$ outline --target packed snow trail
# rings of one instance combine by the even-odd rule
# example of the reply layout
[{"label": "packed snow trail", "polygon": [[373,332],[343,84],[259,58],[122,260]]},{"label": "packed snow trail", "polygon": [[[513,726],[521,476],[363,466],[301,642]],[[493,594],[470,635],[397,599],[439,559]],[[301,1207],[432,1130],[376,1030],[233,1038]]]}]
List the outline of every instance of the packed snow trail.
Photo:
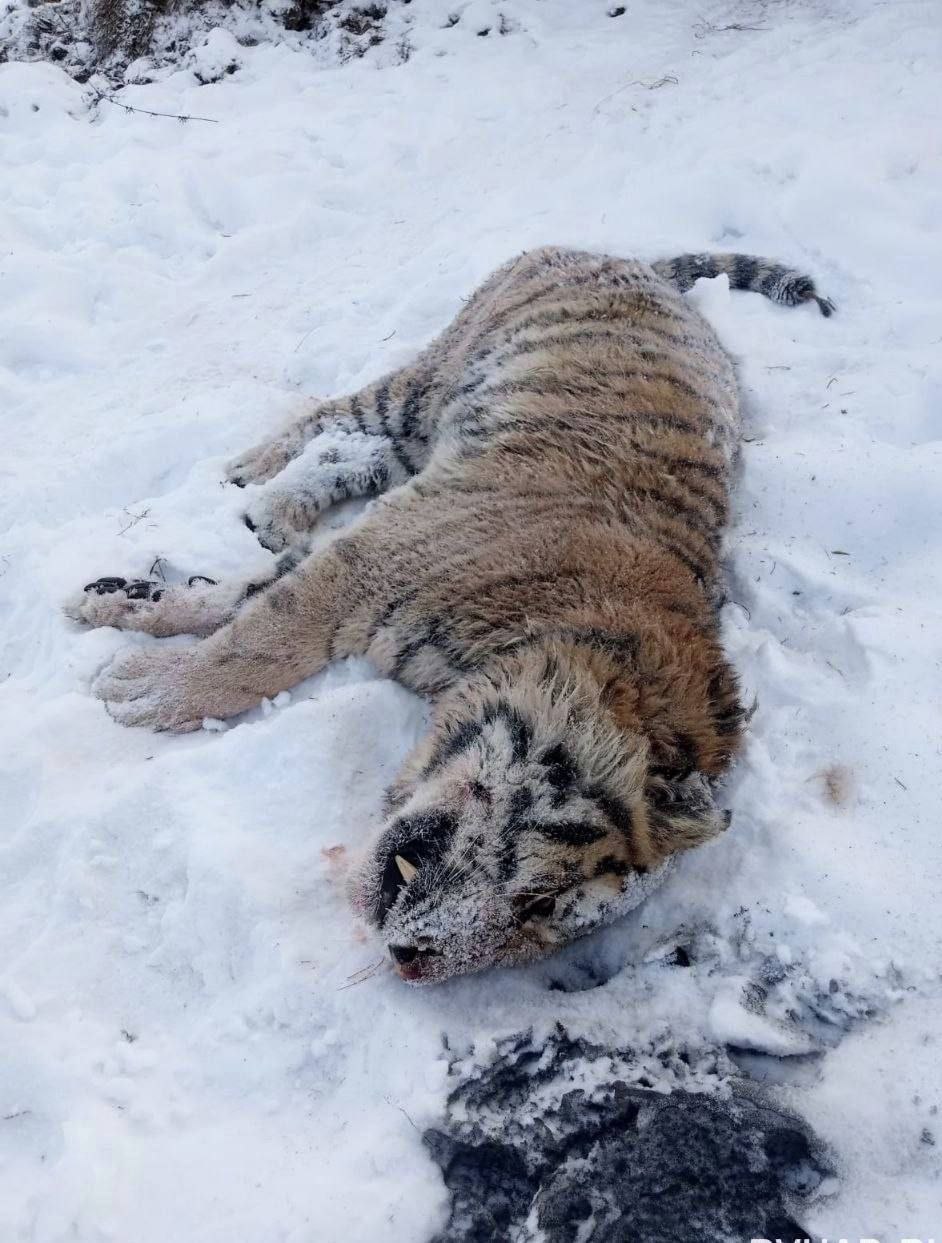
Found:
[{"label": "packed snow trail", "polygon": [[[0,64],[0,412],[5,436],[0,511],[0,880],[0,1239],[129,1243],[316,1243],[427,1240],[445,1220],[447,1193],[419,1135],[442,1116],[453,1051],[486,1059],[499,1036],[560,1021],[575,1035],[635,1047],[727,1048],[810,1121],[840,1155],[840,1185],[817,1203],[808,1226],[829,1237],[924,1238],[940,1231],[940,729],[942,305],[940,19],[933,3],[673,6],[642,0],[616,20],[599,4],[528,0],[455,2],[459,23],[446,27],[436,0],[413,0],[412,57],[401,66],[377,54],[338,67],[288,46],[238,47],[239,71],[201,87],[230,35],[219,33],[182,68],[115,96],[131,107],[210,118],[183,123],[122,110],[48,64]],[[540,965],[411,991],[393,979],[344,900],[344,864],[377,820],[383,788],[424,725],[424,706],[362,665],[338,666],[225,732],[177,738],[120,729],[87,692],[93,674],[131,636],[78,630],[58,612],[62,598],[101,573],[230,573],[269,560],[239,520],[245,495],[221,484],[223,462],[315,396],[348,391],[415,355],[490,270],[518,250],[548,241],[655,259],[687,249],[732,249],[771,255],[813,274],[841,308],[830,321],[706,282],[692,291],[740,363],[748,417],[724,622],[727,645],[756,709],[747,752],[727,786],[732,830],[690,857],[634,917]],[[508,35],[479,37],[474,26],[499,10],[512,18]]]}]

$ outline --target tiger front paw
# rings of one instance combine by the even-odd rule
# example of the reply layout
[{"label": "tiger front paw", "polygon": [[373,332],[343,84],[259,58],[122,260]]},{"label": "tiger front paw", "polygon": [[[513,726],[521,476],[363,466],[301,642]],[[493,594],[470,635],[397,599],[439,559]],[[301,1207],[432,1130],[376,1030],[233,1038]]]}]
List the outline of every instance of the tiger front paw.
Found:
[{"label": "tiger front paw", "polygon": [[231,461],[226,468],[226,477],[229,482],[241,488],[251,484],[261,484],[267,482],[284,469],[292,459],[294,455],[286,444],[278,440],[262,442]]},{"label": "tiger front paw", "polygon": [[163,586],[155,581],[144,579],[126,579],[120,576],[105,576],[88,584],[63,604],[63,611],[73,620],[91,627],[133,628],[127,625],[130,618],[137,615],[147,604],[159,602],[163,593]]},{"label": "tiger front paw", "polygon": [[293,491],[276,488],[265,489],[247,508],[243,518],[244,523],[256,536],[262,546],[275,553],[302,543],[317,521],[317,508]]}]

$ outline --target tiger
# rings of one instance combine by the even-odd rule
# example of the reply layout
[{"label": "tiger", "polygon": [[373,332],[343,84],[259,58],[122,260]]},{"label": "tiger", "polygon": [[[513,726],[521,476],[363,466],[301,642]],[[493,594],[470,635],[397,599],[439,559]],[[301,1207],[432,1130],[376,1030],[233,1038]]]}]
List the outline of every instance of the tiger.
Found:
[{"label": "tiger", "polygon": [[[716,788],[742,746],[744,712],[736,677],[720,642],[721,556],[740,437],[740,403],[733,361],[685,293],[698,278],[727,274],[731,288],[756,291],[785,307],[814,302],[825,317],[836,309],[809,277],[770,260],[737,254],[689,254],[651,264],[557,246],[523,252],[493,273],[414,362],[345,397],[311,404],[300,418],[228,465],[227,482],[246,491],[245,522],[274,556],[266,572],[219,582],[200,574],[179,585],[113,575],[89,583],[65,608],[81,624],[194,638],[188,646],[154,644],[118,652],[91,687],[118,723],[182,732],[242,713],[345,657],[358,656],[431,703],[431,727],[396,777],[350,885],[354,909],[373,927],[398,978],[415,985],[544,956],[635,907],[677,855],[717,836],[730,824]],[[355,522],[314,552],[310,547],[319,518],[331,505],[353,498],[374,498]]]}]

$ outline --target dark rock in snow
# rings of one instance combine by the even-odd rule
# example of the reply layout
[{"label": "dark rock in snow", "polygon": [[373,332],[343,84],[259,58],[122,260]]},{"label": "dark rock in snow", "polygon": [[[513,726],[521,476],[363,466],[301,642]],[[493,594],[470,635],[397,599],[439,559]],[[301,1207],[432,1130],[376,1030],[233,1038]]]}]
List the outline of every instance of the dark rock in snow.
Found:
[{"label": "dark rock in snow", "polygon": [[[782,1111],[741,1080],[723,1078],[715,1061],[665,1047],[641,1057],[629,1050],[608,1049],[571,1038],[559,1029],[542,1043],[524,1035],[504,1042],[489,1065],[461,1067],[442,1128],[427,1131],[424,1138],[451,1194],[450,1219],[434,1243],[498,1243],[542,1237],[549,1243],[662,1243],[807,1237],[799,1222],[804,1202],[830,1172],[822,1146],[801,1120]],[[651,1061],[663,1071],[660,1091],[649,1086]]]}]

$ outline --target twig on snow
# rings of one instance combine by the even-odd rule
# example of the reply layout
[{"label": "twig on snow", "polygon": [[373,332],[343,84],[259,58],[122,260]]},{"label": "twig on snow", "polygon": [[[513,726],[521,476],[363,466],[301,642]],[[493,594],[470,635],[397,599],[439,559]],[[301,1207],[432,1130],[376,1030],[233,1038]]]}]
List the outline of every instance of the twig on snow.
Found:
[{"label": "twig on snow", "polygon": [[754,24],[740,23],[735,23],[719,26],[705,19],[701,18],[693,27],[694,38],[702,39],[708,35],[729,32],[761,31],[768,30],[767,26]]},{"label": "twig on snow", "polygon": [[123,511],[131,520],[118,533],[119,536],[124,534],[142,520],[149,515],[150,509],[146,507],[140,514],[136,514],[125,507]]},{"label": "twig on snow", "polygon": [[419,1128],[407,1111],[400,1105],[387,1096],[385,1097],[386,1103],[392,1106],[402,1113],[413,1128],[418,1132]]},{"label": "twig on snow", "polygon": [[348,982],[340,987],[337,991],[342,991],[363,983],[375,976],[386,963],[385,958],[380,958],[379,960],[353,973],[347,977]]},{"label": "twig on snow", "polygon": [[751,610],[743,603],[730,597],[729,602],[740,608],[746,615],[748,621],[751,621]]},{"label": "twig on snow", "polygon": [[124,103],[107,94],[102,93],[95,98],[94,104],[106,101],[128,113],[137,113],[150,116],[174,119],[182,123],[190,121],[199,121],[215,124],[219,123],[217,119],[191,114],[176,114],[142,108]]},{"label": "twig on snow", "polygon": [[[593,109],[593,115],[597,114],[604,104],[632,86],[639,86],[647,90],[655,90],[667,85],[679,85],[679,79],[674,74],[667,74],[658,79],[650,81],[638,80],[633,80],[624,84],[599,101]],[[633,105],[631,110],[636,111]]]},{"label": "twig on snow", "polygon": [[675,85],[679,84],[678,78],[672,74],[667,74],[655,80],[649,81],[639,80],[635,80],[628,84],[642,87],[647,90],[653,90],[658,89],[666,85]]},{"label": "twig on snow", "polygon": [[317,328],[319,326],[315,325],[304,334],[298,342],[294,349],[293,353],[297,353],[303,345]]}]

